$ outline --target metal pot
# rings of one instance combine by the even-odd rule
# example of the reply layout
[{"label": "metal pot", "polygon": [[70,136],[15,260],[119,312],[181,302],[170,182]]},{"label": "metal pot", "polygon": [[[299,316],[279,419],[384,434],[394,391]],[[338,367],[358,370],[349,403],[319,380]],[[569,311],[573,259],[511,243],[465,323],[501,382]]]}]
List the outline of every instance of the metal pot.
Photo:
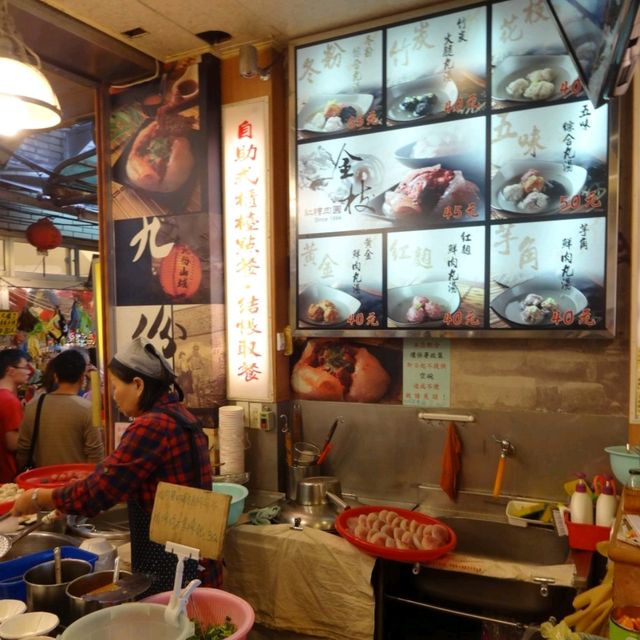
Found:
[{"label": "metal pot", "polygon": [[313,506],[328,503],[326,492],[329,491],[341,497],[341,487],[340,482],[335,476],[312,476],[304,479],[298,482],[296,493],[296,502],[305,506]]},{"label": "metal pot", "polygon": [[[66,594],[68,601],[68,610],[69,622],[72,622],[87,614],[111,605],[117,603],[102,603],[95,601],[86,601],[81,597],[94,590],[113,583],[113,570],[94,572],[93,573],[76,578],[66,586]],[[120,571],[120,577],[128,577],[132,575],[129,572]],[[116,604],[124,602],[134,602],[133,595],[130,599],[121,601]]]},{"label": "metal pot", "polygon": [[344,502],[337,508],[335,500],[329,500],[328,494],[335,495],[341,498],[341,486],[339,480],[333,476],[314,476],[302,480],[298,482],[295,501],[288,500],[281,506],[281,510],[277,520],[279,522],[301,527],[309,527],[327,531],[335,530],[335,521],[338,514],[344,507]]},{"label": "metal pot", "polygon": [[49,561],[35,566],[28,570],[23,577],[26,586],[27,602],[28,611],[44,611],[55,613],[63,624],[68,624],[68,600],[66,594],[66,587],[75,578],[91,573],[92,567],[90,563],[84,560],[63,558],[61,562],[61,583],[55,583],[55,561]]}]

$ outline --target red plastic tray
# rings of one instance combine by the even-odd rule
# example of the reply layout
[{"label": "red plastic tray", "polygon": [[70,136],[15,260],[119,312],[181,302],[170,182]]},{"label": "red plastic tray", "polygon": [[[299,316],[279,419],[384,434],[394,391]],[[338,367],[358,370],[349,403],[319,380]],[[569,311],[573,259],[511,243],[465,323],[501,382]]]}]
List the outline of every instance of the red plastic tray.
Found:
[{"label": "red plastic tray", "polygon": [[[421,513],[399,508],[380,506],[363,506],[345,510],[340,513],[336,520],[336,530],[349,542],[363,551],[373,556],[396,561],[413,563],[430,561],[442,556],[454,549],[457,543],[456,533],[447,525],[436,519]],[[348,519],[364,514],[381,511],[384,510],[392,511],[405,518],[417,521],[422,524],[438,524],[444,527],[449,531],[450,539],[449,543],[445,546],[430,550],[408,550],[385,547],[368,542],[356,537],[349,532],[346,523]]]},{"label": "red plastic tray", "polygon": [[38,488],[57,488],[79,479],[77,476],[83,477],[94,471],[97,466],[93,463],[71,463],[69,464],[54,465],[39,467],[19,474],[16,478],[16,484],[23,489]]},{"label": "red plastic tray", "polygon": [[11,500],[9,501],[1,502],[0,505],[0,515],[3,515],[9,511],[10,511],[13,506],[15,502],[15,500]]}]

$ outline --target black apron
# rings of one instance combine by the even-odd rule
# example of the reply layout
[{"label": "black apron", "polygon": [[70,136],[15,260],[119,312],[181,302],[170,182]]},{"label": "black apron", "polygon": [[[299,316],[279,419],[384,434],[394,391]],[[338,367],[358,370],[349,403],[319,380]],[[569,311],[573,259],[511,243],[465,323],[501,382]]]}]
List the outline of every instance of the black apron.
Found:
[{"label": "black apron", "polygon": [[[132,567],[133,573],[142,573],[150,575],[153,581],[148,590],[141,594],[140,599],[158,593],[173,590],[176,568],[178,559],[175,554],[166,552],[163,545],[151,541],[149,537],[150,530],[151,514],[147,513],[137,499],[132,498],[127,502],[130,532]],[[172,417],[176,422],[177,426],[189,432],[191,443],[192,469],[197,469],[196,478],[191,486],[201,488],[202,472],[194,435],[202,430],[200,422],[191,423],[187,422],[182,414],[163,409],[159,413],[164,413]],[[198,576],[198,561],[189,559],[184,561],[183,587]]]}]

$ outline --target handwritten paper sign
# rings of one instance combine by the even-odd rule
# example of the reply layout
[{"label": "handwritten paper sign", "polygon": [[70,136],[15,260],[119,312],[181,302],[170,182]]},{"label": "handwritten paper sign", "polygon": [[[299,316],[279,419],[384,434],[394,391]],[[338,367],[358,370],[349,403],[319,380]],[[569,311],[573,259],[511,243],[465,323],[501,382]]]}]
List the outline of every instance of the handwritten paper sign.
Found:
[{"label": "handwritten paper sign", "polygon": [[427,407],[450,407],[450,375],[451,371],[450,348],[449,340],[426,338],[424,339],[405,339],[403,351],[403,405],[409,405]]},{"label": "handwritten paper sign", "polygon": [[15,334],[17,330],[18,316],[18,311],[0,311],[0,335],[10,335]]},{"label": "handwritten paper sign", "polygon": [[174,542],[199,549],[202,557],[218,559],[221,554],[231,496],[202,489],[187,487],[165,482],[160,482],[157,489],[150,526],[150,540],[163,545],[168,541]]}]

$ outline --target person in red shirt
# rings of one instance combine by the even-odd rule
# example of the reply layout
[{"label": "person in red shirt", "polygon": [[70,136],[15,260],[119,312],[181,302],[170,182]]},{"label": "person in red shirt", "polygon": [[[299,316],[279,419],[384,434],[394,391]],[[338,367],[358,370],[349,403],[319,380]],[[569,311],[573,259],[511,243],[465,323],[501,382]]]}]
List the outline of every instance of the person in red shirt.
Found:
[{"label": "person in red shirt", "polygon": [[0,351],[0,483],[13,482],[17,472],[15,453],[18,441],[18,430],[23,414],[23,407],[17,395],[18,387],[27,383],[32,374],[32,370],[25,356],[24,352],[16,348],[10,348]]}]

